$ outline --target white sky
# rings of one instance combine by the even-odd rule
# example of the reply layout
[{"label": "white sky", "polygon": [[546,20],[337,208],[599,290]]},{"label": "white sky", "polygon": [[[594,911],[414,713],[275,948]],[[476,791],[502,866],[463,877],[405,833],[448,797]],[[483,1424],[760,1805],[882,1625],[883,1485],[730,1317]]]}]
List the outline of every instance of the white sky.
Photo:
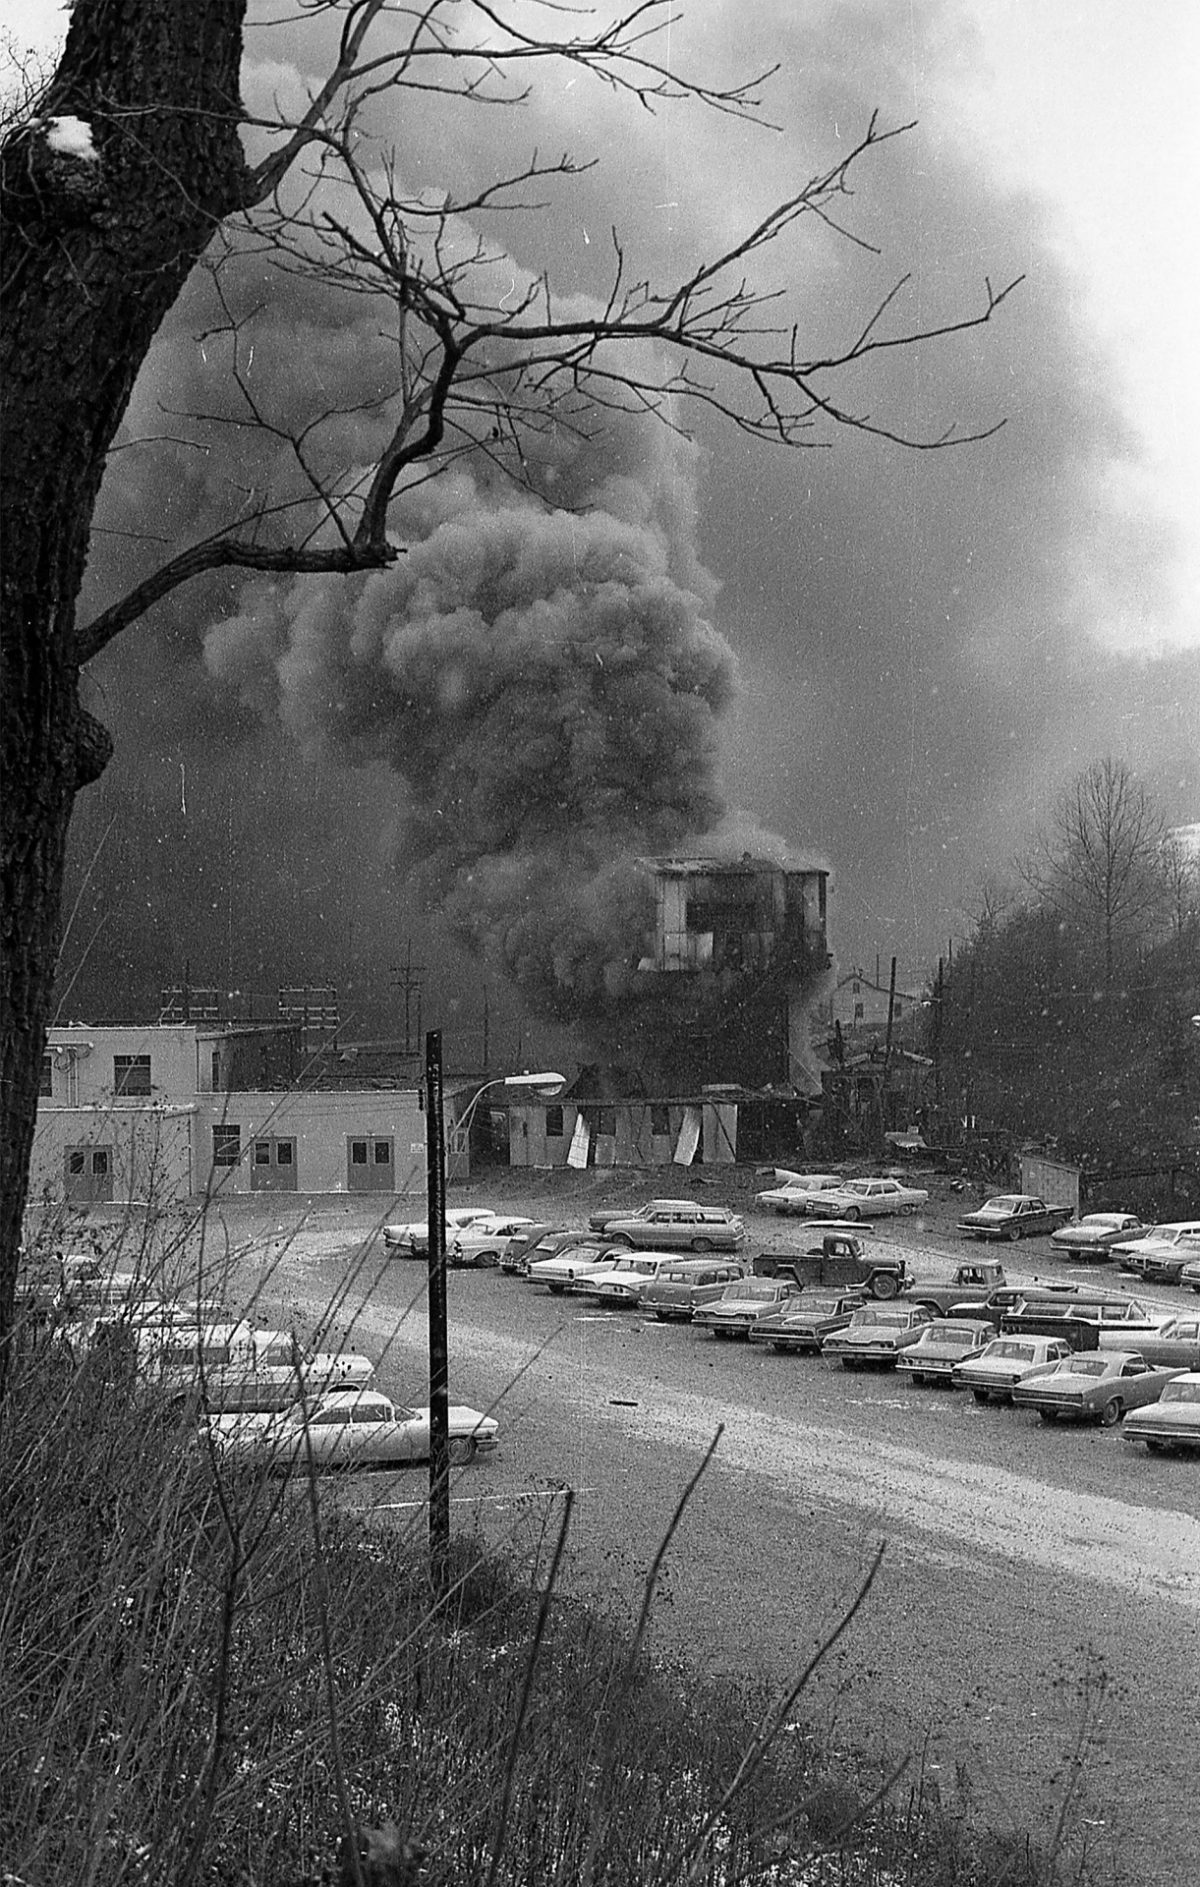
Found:
[{"label": "white sky", "polygon": [[1167,640],[1200,644],[1200,148],[1200,7],[1195,0],[961,0],[984,37],[991,70],[977,70],[962,88],[962,111],[980,133],[997,174],[1038,190],[1055,206],[1063,248],[1088,296],[1087,321],[1117,366],[1128,416],[1145,441],[1144,490],[1175,524],[1181,541],[1171,616],[1162,626]]}]

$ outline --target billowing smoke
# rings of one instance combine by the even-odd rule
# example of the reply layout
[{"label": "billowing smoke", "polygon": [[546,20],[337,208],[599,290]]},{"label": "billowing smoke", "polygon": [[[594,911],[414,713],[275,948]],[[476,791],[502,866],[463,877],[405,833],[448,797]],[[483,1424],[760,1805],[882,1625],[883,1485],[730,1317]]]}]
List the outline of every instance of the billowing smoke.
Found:
[{"label": "billowing smoke", "polygon": [[[205,640],[209,667],[246,704],[278,722],[311,757],[356,767],[382,760],[404,786],[396,864],[465,945],[501,965],[535,1013],[579,1021],[614,1002],[641,954],[654,905],[638,856],[672,849],[710,827],[723,810],[716,782],[717,720],[733,696],[734,662],[729,646],[707,621],[702,598],[676,581],[672,566],[695,567],[689,545],[670,542],[674,497],[663,522],[646,482],[672,436],[614,416],[608,429],[619,447],[640,430],[652,449],[641,466],[627,448],[619,476],[612,474],[613,439],[595,453],[596,482],[589,488],[580,454],[571,474],[581,512],[558,511],[460,473],[407,507],[408,549],[393,568],[350,584],[337,578],[251,585],[238,614],[213,626]],[[688,481],[690,453],[675,450],[674,480]]]}]

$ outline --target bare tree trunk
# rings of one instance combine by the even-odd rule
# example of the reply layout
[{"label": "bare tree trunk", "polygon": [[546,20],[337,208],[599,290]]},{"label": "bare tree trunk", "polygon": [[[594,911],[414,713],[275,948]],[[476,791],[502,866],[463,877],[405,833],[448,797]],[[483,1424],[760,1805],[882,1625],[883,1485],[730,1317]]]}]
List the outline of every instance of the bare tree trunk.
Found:
[{"label": "bare tree trunk", "polygon": [[[150,343],[219,220],[241,203],[245,173],[237,126],[243,0],[77,0],[63,59],[36,121],[8,138],[0,154],[0,179],[5,225],[5,271],[0,360],[5,388],[5,440],[0,505],[5,551],[3,579],[2,1075],[0,1104],[0,1396],[6,1379],[18,1254],[40,1073],[59,939],[64,852],[75,793],[100,775],[112,749],[108,734],[79,704],[74,619],[95,504],[109,449]],[[79,118],[89,128],[96,157],[55,151],[45,126],[57,117]]]}]

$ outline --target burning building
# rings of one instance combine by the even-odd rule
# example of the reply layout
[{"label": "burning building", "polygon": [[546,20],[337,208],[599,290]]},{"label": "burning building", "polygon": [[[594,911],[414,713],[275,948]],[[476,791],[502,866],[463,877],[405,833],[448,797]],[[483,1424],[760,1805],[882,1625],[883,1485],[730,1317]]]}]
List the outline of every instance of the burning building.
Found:
[{"label": "burning building", "polygon": [[736,863],[700,856],[665,856],[642,861],[655,887],[654,928],[630,988],[628,1058],[645,1068],[659,1090],[674,1092],[720,1085],[819,1092],[810,1043],[810,1016],[825,989],[831,963],[826,940],[827,871],[811,866],[785,866],[745,853]]}]

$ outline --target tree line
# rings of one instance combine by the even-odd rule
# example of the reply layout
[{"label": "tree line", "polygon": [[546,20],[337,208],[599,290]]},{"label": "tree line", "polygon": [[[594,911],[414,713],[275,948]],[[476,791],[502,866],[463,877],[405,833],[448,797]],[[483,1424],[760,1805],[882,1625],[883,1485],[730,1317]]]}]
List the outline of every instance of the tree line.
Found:
[{"label": "tree line", "polygon": [[1073,1157],[1098,1160],[1140,1157],[1194,1143],[1200,1114],[1200,855],[1183,832],[1171,832],[1162,806],[1122,759],[1107,756],[1092,763],[1069,784],[1005,879],[988,878],[977,890],[968,939],[941,968],[928,1010],[928,1044],[938,1063],[946,1109],[951,1116],[1059,1142]]}]

